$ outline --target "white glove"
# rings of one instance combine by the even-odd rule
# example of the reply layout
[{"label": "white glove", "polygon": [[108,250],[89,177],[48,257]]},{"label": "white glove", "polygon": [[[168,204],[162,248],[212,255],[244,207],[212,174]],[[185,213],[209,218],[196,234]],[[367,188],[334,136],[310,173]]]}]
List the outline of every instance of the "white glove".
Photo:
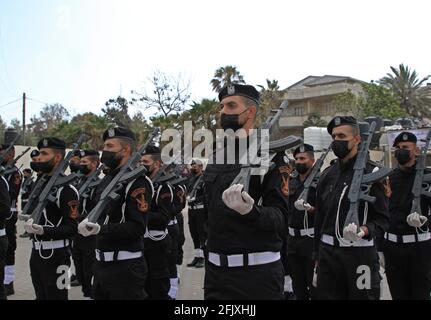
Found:
[{"label": "white glove", "polygon": [[285,275],[284,278],[284,292],[293,292],[292,281],[292,280],[291,276],[287,275]]},{"label": "white glove", "polygon": [[357,232],[358,227],[353,223],[351,223],[343,229],[343,238],[349,241],[355,242],[361,239],[365,234],[365,233],[361,228],[359,232]]},{"label": "white glove", "polygon": [[305,210],[309,211],[312,207],[309,203],[306,202],[302,199],[298,199],[294,204],[295,208],[300,211],[305,211]]},{"label": "white glove", "polygon": [[24,229],[27,233],[39,235],[43,235],[44,233],[44,231],[43,226],[37,224],[33,224],[33,222],[34,220],[30,218],[30,219],[26,221],[24,225]]},{"label": "white glove", "polygon": [[317,288],[317,266],[315,266],[314,269],[313,273],[312,286],[316,288]]},{"label": "white glove", "polygon": [[420,227],[424,225],[427,222],[428,218],[416,212],[415,212],[408,215],[406,220],[409,225],[413,227]]},{"label": "white glove", "polygon": [[384,269],[385,269],[385,260],[383,252],[378,252],[379,262],[381,268]]},{"label": "white glove", "polygon": [[78,226],[78,233],[86,237],[93,235],[97,235],[100,231],[100,227],[101,228],[99,224],[95,223],[88,222],[88,219],[84,219]]},{"label": "white glove", "polygon": [[243,191],[242,192],[243,186],[242,184],[235,184],[230,187],[224,191],[222,195],[222,199],[226,206],[231,209],[236,211],[242,215],[247,215],[252,209],[254,204],[254,200],[247,192]]}]

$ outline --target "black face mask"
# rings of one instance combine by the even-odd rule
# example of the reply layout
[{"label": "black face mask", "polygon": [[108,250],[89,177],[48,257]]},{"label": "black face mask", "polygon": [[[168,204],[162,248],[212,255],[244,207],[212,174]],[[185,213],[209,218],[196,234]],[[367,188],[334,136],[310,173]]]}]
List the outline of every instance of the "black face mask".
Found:
[{"label": "black face mask", "polygon": [[332,146],[331,146],[334,153],[339,159],[342,159],[346,157],[350,152],[351,151],[348,146],[349,141],[343,140],[335,140],[332,142]]},{"label": "black face mask", "polygon": [[90,167],[89,169],[87,165],[79,165],[79,170],[82,174],[87,175],[91,172],[91,171]]},{"label": "black face mask", "polygon": [[411,158],[410,157],[410,151],[405,149],[397,149],[395,152],[395,157],[400,165],[403,165],[409,162]]},{"label": "black face mask", "polygon": [[70,163],[69,166],[71,172],[74,173],[78,173],[80,170],[80,165],[78,164]]},{"label": "black face mask", "polygon": [[308,166],[304,163],[299,163],[295,165],[295,167],[296,171],[300,174],[304,174],[309,170]]},{"label": "black face mask", "polygon": [[122,158],[117,156],[117,153],[119,152],[103,151],[102,154],[101,158],[101,162],[107,166],[111,171],[116,169],[119,165],[122,159]]},{"label": "black face mask", "polygon": [[30,166],[32,170],[37,171],[35,172],[49,173],[53,170],[54,166],[54,159],[51,159],[51,160],[44,162],[30,162]]},{"label": "black face mask", "polygon": [[236,131],[242,128],[244,124],[240,124],[239,121],[239,116],[248,110],[245,110],[239,114],[233,114],[231,115],[222,113],[220,117],[220,123],[223,130],[231,129],[234,131]]}]

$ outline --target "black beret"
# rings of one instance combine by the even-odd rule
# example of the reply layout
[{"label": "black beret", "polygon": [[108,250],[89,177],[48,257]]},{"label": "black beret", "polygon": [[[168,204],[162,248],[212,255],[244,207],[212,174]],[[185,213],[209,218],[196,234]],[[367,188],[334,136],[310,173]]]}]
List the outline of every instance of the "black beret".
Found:
[{"label": "black beret", "polygon": [[36,150],[34,150],[30,153],[30,157],[33,158],[39,156],[40,152],[39,151],[35,149]]},{"label": "black beret", "polygon": [[76,150],[73,152],[73,156],[76,157],[81,157],[81,151],[80,150]]},{"label": "black beret", "polygon": [[294,150],[293,154],[294,158],[298,153],[310,152],[314,153],[314,149],[312,145],[306,144],[304,144],[298,147]]},{"label": "black beret", "polygon": [[358,126],[358,122],[357,121],[354,117],[350,116],[338,116],[336,117],[335,117],[328,123],[327,130],[329,134],[332,134],[333,129],[339,126],[346,125],[351,125]]},{"label": "black beret", "polygon": [[160,148],[154,145],[148,145],[146,149],[145,150],[144,155],[158,154],[162,153],[161,152]]},{"label": "black beret", "polygon": [[37,146],[39,150],[43,148],[59,149],[64,150],[66,149],[66,145],[64,141],[60,139],[53,137],[42,138],[38,143]]},{"label": "black beret", "polygon": [[231,96],[242,96],[250,99],[254,101],[258,106],[259,102],[260,95],[259,93],[253,86],[249,85],[236,84],[232,84],[222,88],[218,96],[220,102],[225,98]]},{"label": "black beret", "polygon": [[407,132],[401,132],[395,139],[393,145],[393,147],[395,147],[401,142],[410,142],[417,143],[417,136],[410,132],[405,131]]},{"label": "black beret", "polygon": [[125,138],[131,140],[135,143],[136,139],[135,134],[130,130],[126,128],[122,127],[115,127],[113,128],[107,129],[103,134],[103,141],[106,141],[107,139],[118,138]]},{"label": "black beret", "polygon": [[94,150],[81,150],[80,153],[80,157],[82,158],[88,156],[95,156],[99,157],[100,155],[98,151]]}]

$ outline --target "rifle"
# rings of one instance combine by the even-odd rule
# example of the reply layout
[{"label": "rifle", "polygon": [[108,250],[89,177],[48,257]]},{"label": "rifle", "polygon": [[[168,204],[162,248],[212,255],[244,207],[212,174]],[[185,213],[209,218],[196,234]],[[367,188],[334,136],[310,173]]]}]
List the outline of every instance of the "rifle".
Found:
[{"label": "rifle", "polygon": [[97,185],[93,184],[97,181],[100,174],[105,167],[104,164],[101,164],[96,171],[91,174],[87,179],[83,185],[79,188],[79,194],[81,198],[86,199],[90,196],[90,190]]},{"label": "rifle", "polygon": [[[29,201],[24,208],[21,215],[23,219],[28,218],[32,218],[34,224],[39,224],[42,216],[43,210],[45,209],[48,202],[56,202],[56,194],[57,190],[61,187],[69,184],[73,182],[78,176],[75,174],[70,174],[69,176],[65,176],[64,173],[67,168],[69,164],[70,159],[86,138],[86,134],[81,134],[77,142],[72,145],[72,150],[68,152],[65,158],[61,160],[48,182],[38,196],[37,204],[35,208],[29,216],[28,212],[32,201]],[[48,177],[44,178],[48,180]]]},{"label": "rifle", "polygon": [[375,172],[365,174],[365,170],[368,159],[368,151],[376,125],[376,122],[372,122],[368,132],[363,132],[364,141],[360,144],[360,148],[353,168],[354,172],[348,196],[350,203],[350,207],[346,217],[344,228],[351,223],[354,223],[358,228],[360,227],[358,215],[360,200],[363,200],[367,202],[373,203],[377,200],[374,196],[370,196],[369,193],[373,182],[378,181],[389,175],[391,169],[384,167]]},{"label": "rifle", "polygon": [[429,174],[425,176],[424,174],[424,170],[426,166],[426,162],[427,154],[431,138],[431,129],[427,135],[425,141],[424,139],[425,145],[421,149],[420,155],[417,156],[415,172],[415,177],[412,190],[413,198],[412,205],[410,213],[417,213],[422,215],[422,210],[420,202],[421,200],[421,195],[431,198],[431,192],[428,191],[429,187],[429,180],[423,178],[429,178]]},{"label": "rifle", "polygon": [[154,129],[147,141],[135,152],[132,155],[128,161],[112,179],[108,186],[104,190],[101,195],[100,199],[95,207],[90,212],[87,217],[88,221],[91,222],[96,223],[102,213],[107,207],[111,202],[112,200],[117,201],[120,197],[119,192],[125,184],[135,179],[143,174],[146,170],[144,166],[137,167],[137,165],[142,156],[145,152],[146,149],[153,139],[157,136],[159,132],[159,128],[154,128]]},{"label": "rifle", "polygon": [[26,149],[18,156],[9,164],[7,164],[4,168],[4,170],[3,175],[7,175],[13,173],[15,170],[15,168],[14,168],[19,159],[23,157],[31,148],[32,147],[29,147]]},{"label": "rifle", "polygon": [[[242,165],[239,173],[234,179],[231,184],[231,186],[235,184],[242,184],[244,191],[248,192],[252,169],[260,166],[253,164],[257,162],[257,154],[253,154],[254,161],[250,161],[246,164]],[[288,101],[286,100],[282,102],[279,108],[275,110],[271,110],[272,113],[276,113],[272,116],[268,117],[264,124],[260,127],[258,132],[259,136],[257,140],[257,144],[256,153],[257,153],[261,150],[260,133],[264,130],[268,130],[270,135],[274,126],[277,123],[283,112],[288,106]],[[279,142],[282,141],[287,144],[283,146],[283,150],[293,147],[301,143],[301,139],[288,137],[287,139],[276,140]],[[280,149],[282,146],[275,144],[277,149]]]},{"label": "rifle", "polygon": [[311,187],[316,187],[319,180],[320,174],[319,174],[322,167],[324,163],[324,161],[331,149],[330,145],[327,150],[320,157],[315,163],[311,172],[308,176],[304,183],[304,188],[302,192],[298,198],[304,200],[304,203],[308,203],[308,194]]},{"label": "rifle", "polygon": [[5,167],[1,165],[4,161],[5,160],[5,156],[10,152],[20,137],[20,134],[17,134],[13,140],[6,149],[1,152],[0,157],[0,173],[1,175],[5,175]]},{"label": "rifle", "polygon": [[192,202],[196,200],[196,195],[199,184],[200,185],[204,175],[203,172],[198,178],[194,184],[191,191],[187,197],[187,201]]}]

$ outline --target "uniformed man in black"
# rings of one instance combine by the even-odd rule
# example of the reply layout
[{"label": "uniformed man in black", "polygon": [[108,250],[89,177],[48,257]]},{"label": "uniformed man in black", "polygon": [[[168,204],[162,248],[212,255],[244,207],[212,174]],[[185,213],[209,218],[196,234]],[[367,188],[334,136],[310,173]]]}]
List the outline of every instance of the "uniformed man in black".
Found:
[{"label": "uniformed man in black", "polygon": [[[171,278],[176,278],[176,270],[172,270],[172,239],[168,232],[168,226],[175,218],[176,212],[174,204],[174,193],[173,188],[168,181],[164,179],[165,175],[163,173],[160,178],[153,182],[154,186],[155,194],[152,200],[151,209],[148,215],[148,223],[144,241],[145,245],[145,256],[148,262],[149,274],[146,287],[149,295],[149,299],[156,300],[164,300],[173,299],[168,295],[171,288]],[[159,148],[155,146],[149,146],[141,159],[141,164],[146,167],[149,178],[153,180],[159,171],[163,164],[161,158],[161,152]]]},{"label": "uniformed man in black", "polygon": [[[86,237],[96,235],[96,262],[94,266],[94,273],[93,292],[95,300],[141,300],[147,297],[145,286],[147,267],[144,256],[144,246],[143,237],[145,233],[153,191],[151,181],[144,175],[126,184],[117,192],[120,196],[118,200],[112,202],[102,213],[97,223],[92,223],[85,219],[80,223],[78,229],[80,234]],[[127,128],[116,127],[106,130],[103,135],[104,145],[101,161],[107,168],[105,176],[97,187],[91,198],[92,208],[96,205],[102,193],[113,178],[129,160],[135,148],[136,141],[135,134]]]},{"label": "uniformed man in black", "polygon": [[[68,300],[69,281],[68,274],[71,262],[70,259],[70,240],[75,234],[77,230],[77,223],[79,203],[78,191],[71,185],[68,185],[53,191],[57,202],[48,202],[40,221],[36,224],[31,217],[24,225],[25,230],[32,235],[32,244],[33,248],[31,253],[30,264],[31,276],[37,300]],[[54,173],[57,167],[64,157],[66,147],[65,142],[57,138],[50,137],[41,139],[37,146],[40,152],[36,162],[31,163],[32,168],[51,177]]]},{"label": "uniformed man in black", "polygon": [[193,175],[189,181],[187,189],[189,193],[193,191],[194,187],[195,196],[194,199],[189,199],[188,204],[188,221],[190,234],[193,241],[195,252],[194,259],[186,266],[200,268],[204,267],[204,253],[203,251],[207,237],[207,227],[208,213],[205,205],[204,182],[201,176],[203,175],[203,163],[197,159],[191,161],[191,173]]},{"label": "uniformed man in black", "polygon": [[34,185],[33,173],[31,169],[27,168],[23,170],[23,177],[24,179],[22,184],[21,193],[21,208],[24,208],[28,201],[28,199],[33,189]]},{"label": "uniformed man in black", "polygon": [[[5,273],[4,281],[6,293],[8,295],[14,294],[14,288],[13,284],[15,279],[15,252],[17,247],[16,234],[17,233],[16,224],[18,217],[17,206],[18,198],[20,191],[22,180],[22,176],[18,168],[14,164],[13,171],[5,175],[5,177],[9,185],[9,194],[11,202],[11,210],[10,215],[6,220],[6,232],[8,239],[8,246],[6,258]],[[13,162],[15,155],[15,149],[13,146],[8,153],[4,155],[4,163],[0,165],[6,166],[12,162]],[[4,151],[10,145],[2,144],[0,150]]]},{"label": "uniformed man in black", "polygon": [[[315,232],[314,257],[317,261],[317,290],[319,299],[379,299],[380,288],[379,265],[375,243],[375,239],[387,229],[388,223],[388,203],[383,186],[380,182],[373,183],[369,194],[377,198],[374,204],[361,201],[358,212],[360,225],[353,228],[343,228],[350,205],[348,195],[354,172],[353,168],[356,160],[361,139],[358,125],[355,118],[347,116],[345,117],[336,117],[330,121],[327,128],[333,139],[332,149],[338,160],[323,172],[318,184],[315,210]],[[369,173],[375,170],[375,166],[369,161],[364,172]],[[356,232],[359,226],[360,231]]]},{"label": "uniformed man in black", "polygon": [[187,189],[186,184],[182,183],[175,186],[175,191],[177,195],[177,199],[180,199],[179,204],[176,215],[177,222],[179,234],[178,235],[178,241],[177,243],[178,247],[177,251],[178,251],[176,263],[177,267],[177,271],[178,283],[180,282],[180,269],[183,262],[183,253],[184,255],[183,247],[185,242],[184,223],[184,217],[182,211],[185,207],[187,202],[186,198],[187,194]]},{"label": "uniformed man in black", "polygon": [[[88,299],[93,298],[92,286],[93,268],[96,258],[95,254],[96,246],[96,235],[85,237],[78,233],[75,237],[73,244],[73,256],[77,279],[80,281],[84,298]],[[100,163],[99,152],[95,150],[80,150],[80,171],[83,176],[80,183],[81,187],[98,168]],[[83,221],[91,210],[92,206],[91,202],[89,198],[94,191],[95,193],[95,186],[85,192],[89,195],[84,198],[82,194],[81,197],[79,213],[80,213],[79,222]],[[97,176],[95,183],[100,180]]]},{"label": "uniformed man in black", "polygon": [[11,204],[8,187],[9,189],[9,185],[6,179],[0,174],[0,300],[6,300],[7,296],[5,290],[4,283],[6,258],[8,245],[8,238],[6,234],[6,219],[10,216],[11,210],[10,212]]},{"label": "uniformed man in black", "polygon": [[[208,233],[204,288],[205,299],[283,299],[284,271],[280,256],[283,239],[284,220],[287,215],[287,198],[281,191],[282,182],[280,172],[277,167],[269,169],[264,176],[258,175],[251,175],[249,192],[245,192],[242,185],[230,185],[241,169],[240,159],[245,153],[239,154],[239,146],[249,144],[249,135],[254,124],[259,102],[259,94],[253,86],[235,84],[224,88],[219,92],[221,126],[224,130],[231,129],[239,135],[234,139],[235,153],[228,155],[228,144],[216,149],[204,172],[205,192],[208,203]],[[217,164],[217,158],[223,160],[219,152],[230,158],[234,164],[227,164],[226,160],[221,164]]]},{"label": "uniformed man in black", "polygon": [[[25,196],[23,193],[22,195],[21,206],[21,210],[24,208],[28,201],[28,199],[30,196],[31,192],[36,184],[40,176],[40,172],[36,172],[36,181],[33,181],[32,187],[30,192],[25,192]],[[34,149],[30,154],[31,161],[30,163],[31,169],[33,169],[32,164],[34,164],[37,160],[38,155],[39,157],[39,151],[36,149]],[[25,230],[20,236],[21,238],[25,238],[30,236]],[[25,191],[24,187],[25,187],[23,182],[22,192],[24,189]]]},{"label": "uniformed man in black", "polygon": [[309,300],[312,296],[312,283],[314,266],[314,262],[312,258],[313,250],[315,198],[316,194],[315,188],[311,187],[308,194],[307,203],[299,198],[304,189],[304,183],[313,168],[314,160],[314,147],[308,144],[304,144],[294,150],[293,155],[295,159],[295,169],[297,174],[289,180],[289,205],[288,210],[289,214],[287,227],[288,235],[288,262],[292,280],[293,290],[297,300]]},{"label": "uniformed man in black", "polygon": [[[398,300],[414,299],[429,300],[431,289],[431,238],[429,230],[430,209],[431,199],[424,196],[421,197],[421,213],[411,213],[413,196],[412,189],[415,177],[416,156],[420,153],[417,143],[417,137],[411,132],[402,132],[396,138],[393,145],[396,149],[395,156],[398,162],[398,167],[390,174],[389,227],[388,231],[384,236],[383,248],[387,280],[392,298]],[[431,173],[427,169],[425,173]]]}]

